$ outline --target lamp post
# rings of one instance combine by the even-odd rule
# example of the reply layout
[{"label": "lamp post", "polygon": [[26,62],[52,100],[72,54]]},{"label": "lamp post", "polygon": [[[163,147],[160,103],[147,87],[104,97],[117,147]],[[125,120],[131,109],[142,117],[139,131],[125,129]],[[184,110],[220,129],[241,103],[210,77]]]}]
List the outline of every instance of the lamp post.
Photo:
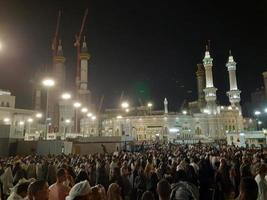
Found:
[{"label": "lamp post", "polygon": [[31,123],[34,121],[32,120],[34,119],[30,118],[27,120],[28,124],[28,132],[29,136],[31,132]]},{"label": "lamp post", "polygon": [[77,113],[78,115],[77,110],[77,109],[81,107],[81,103],[80,102],[76,102],[73,104],[75,111],[75,132],[77,135],[78,129],[78,120]]},{"label": "lamp post", "polygon": [[67,127],[69,123],[70,125],[71,120],[70,119],[66,119],[65,121],[64,132],[64,138],[66,141],[66,138],[68,127]]},{"label": "lamp post", "polygon": [[149,110],[149,115],[151,115],[151,109],[153,105],[153,104],[149,102],[147,105],[147,106]]},{"label": "lamp post", "polygon": [[49,98],[49,89],[55,85],[55,81],[54,80],[50,78],[47,78],[43,80],[42,83],[45,88],[46,88],[47,93],[46,97],[47,95],[46,102],[46,109],[45,124],[45,138],[43,139],[47,139],[48,133],[48,116],[49,112],[48,114]]},{"label": "lamp post", "polygon": [[[68,107],[69,109],[69,104],[67,103],[72,97],[71,93],[67,92],[65,92],[61,94],[61,99],[65,102],[63,103],[62,101],[62,106],[63,108],[61,109],[64,109],[64,114],[65,112],[64,116],[66,113],[69,113],[68,110],[69,110]],[[65,135],[65,124],[66,120],[68,120],[67,118],[64,123],[63,121],[63,135]],[[68,114],[66,115],[69,116]],[[62,126],[61,124],[60,126]],[[60,129],[61,131],[61,128]]]}]

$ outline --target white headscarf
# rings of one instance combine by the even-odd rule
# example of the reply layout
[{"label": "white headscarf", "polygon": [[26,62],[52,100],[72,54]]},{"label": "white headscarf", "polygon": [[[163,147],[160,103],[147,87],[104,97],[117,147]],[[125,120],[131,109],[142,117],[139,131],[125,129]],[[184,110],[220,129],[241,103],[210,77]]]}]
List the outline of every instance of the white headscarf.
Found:
[{"label": "white headscarf", "polygon": [[89,183],[86,179],[85,181],[82,181],[78,183],[73,186],[69,193],[69,196],[66,197],[66,200],[73,200],[75,198],[79,196],[83,196],[88,194],[91,193],[91,188]]}]

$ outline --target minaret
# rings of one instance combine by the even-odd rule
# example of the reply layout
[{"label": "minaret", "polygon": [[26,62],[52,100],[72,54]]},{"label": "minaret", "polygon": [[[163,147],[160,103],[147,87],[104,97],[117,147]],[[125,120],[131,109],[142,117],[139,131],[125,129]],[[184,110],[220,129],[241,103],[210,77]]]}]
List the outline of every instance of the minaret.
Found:
[{"label": "minaret", "polygon": [[262,73],[264,82],[265,94],[265,100],[267,100],[267,71],[266,71]]},{"label": "minaret", "polygon": [[166,97],[164,100],[164,114],[168,114],[168,102]]},{"label": "minaret", "polygon": [[197,64],[197,68],[196,75],[197,80],[198,96],[198,100],[199,108],[203,108],[205,104],[205,95],[204,91],[205,87],[205,70],[203,66],[203,64]]},{"label": "minaret", "polygon": [[88,60],[90,59],[90,55],[88,52],[87,45],[84,36],[84,39],[81,50],[80,57],[81,64],[80,65],[81,68],[80,73],[79,93],[80,98],[82,102],[86,105],[90,105],[91,104],[90,99],[90,91],[88,88]]},{"label": "minaret", "polygon": [[65,58],[63,54],[63,48],[62,50],[61,40],[59,40],[59,44],[58,45],[56,54],[53,58],[53,79],[54,77],[56,83],[49,95],[49,111],[48,116],[51,116],[52,120],[52,126],[54,131],[58,133],[59,127],[59,116],[60,118],[59,103],[60,97],[65,88]]},{"label": "minaret", "polygon": [[210,56],[208,46],[206,46],[205,56],[203,60],[203,64],[205,69],[206,81],[206,88],[204,89],[205,95],[205,99],[207,103],[206,108],[211,114],[217,114],[216,95],[217,88],[214,87],[213,82],[213,76],[212,72],[213,62],[212,64],[213,59]]},{"label": "minaret", "polygon": [[230,102],[232,106],[235,106],[240,107],[240,95],[241,91],[239,90],[237,86],[236,73],[236,62],[234,60],[232,54],[231,56],[231,51],[229,51],[229,55],[228,62],[226,64],[227,70],[228,68],[229,76],[230,89],[227,93]]}]

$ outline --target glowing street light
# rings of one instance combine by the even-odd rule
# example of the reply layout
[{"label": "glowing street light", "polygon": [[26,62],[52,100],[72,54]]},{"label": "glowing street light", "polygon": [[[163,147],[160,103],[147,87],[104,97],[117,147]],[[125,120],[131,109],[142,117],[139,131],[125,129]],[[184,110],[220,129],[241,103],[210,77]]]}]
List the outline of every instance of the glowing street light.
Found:
[{"label": "glowing street light", "polygon": [[27,121],[27,122],[32,123],[33,121],[33,119],[32,118],[28,118]]},{"label": "glowing street light", "polygon": [[119,119],[122,119],[122,116],[120,115],[115,118]]},{"label": "glowing street light", "polygon": [[44,80],[43,78],[42,84],[46,89],[47,90],[46,101],[46,109],[45,124],[46,125],[45,128],[46,128],[45,135],[45,139],[47,139],[48,131],[48,125],[47,120],[49,116],[48,117],[49,96],[49,88],[53,87],[55,85],[55,81],[51,78],[45,78]]},{"label": "glowing street light", "polygon": [[93,121],[96,120],[96,116],[92,116],[91,118]]},{"label": "glowing street light", "polygon": [[37,119],[38,117],[39,119],[42,118],[42,113],[38,113],[35,115]]},{"label": "glowing street light", "polygon": [[262,123],[262,121],[258,121],[258,124],[261,125]]},{"label": "glowing street light", "polygon": [[20,126],[21,124],[21,126],[25,124],[24,121],[20,121],[19,124]]},{"label": "glowing street light", "polygon": [[80,102],[74,102],[73,107],[74,105],[75,111],[75,131],[77,134],[78,130],[78,117],[77,114],[78,116],[77,109],[80,108],[82,106]]},{"label": "glowing street light", "polygon": [[261,115],[261,112],[259,111],[255,111],[254,113],[256,116]]},{"label": "glowing street light", "polygon": [[149,102],[147,105],[150,109],[153,105],[153,104]]},{"label": "glowing street light", "polygon": [[72,121],[70,119],[66,119],[65,122],[67,124],[68,124]]},{"label": "glowing street light", "polygon": [[50,78],[47,78],[43,80],[42,83],[45,87],[51,87],[55,85],[55,81],[54,80]]},{"label": "glowing street light", "polygon": [[89,110],[85,107],[81,109],[82,114],[83,113],[87,113],[88,111]]},{"label": "glowing street light", "polygon": [[71,97],[72,97],[70,93],[63,93],[61,96],[62,99],[67,100],[71,99]]},{"label": "glowing street light", "polygon": [[94,115],[92,113],[88,113],[87,116],[88,117],[92,117]]},{"label": "glowing street light", "polygon": [[72,105],[76,108],[77,108],[81,107],[81,103],[80,102],[76,102]]},{"label": "glowing street light", "polygon": [[129,107],[129,103],[127,102],[123,102],[121,105],[122,108],[128,108]]},{"label": "glowing street light", "polygon": [[5,118],[2,120],[6,123],[10,122],[10,118]]},{"label": "glowing street light", "polygon": [[187,113],[186,109],[185,111],[184,109],[182,112],[183,115],[186,115]]},{"label": "glowing street light", "polygon": [[127,108],[126,110],[125,108],[125,112],[129,113],[127,112],[131,111]]}]

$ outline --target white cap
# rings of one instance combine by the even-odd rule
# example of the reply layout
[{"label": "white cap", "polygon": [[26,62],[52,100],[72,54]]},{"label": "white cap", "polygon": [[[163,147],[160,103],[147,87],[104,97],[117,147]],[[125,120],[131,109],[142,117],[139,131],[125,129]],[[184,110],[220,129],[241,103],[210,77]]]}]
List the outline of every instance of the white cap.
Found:
[{"label": "white cap", "polygon": [[69,193],[69,196],[66,197],[66,200],[72,200],[77,197],[80,196],[84,196],[90,193],[91,193],[91,188],[89,183],[86,179],[85,181],[82,181],[78,183],[73,186]]}]

